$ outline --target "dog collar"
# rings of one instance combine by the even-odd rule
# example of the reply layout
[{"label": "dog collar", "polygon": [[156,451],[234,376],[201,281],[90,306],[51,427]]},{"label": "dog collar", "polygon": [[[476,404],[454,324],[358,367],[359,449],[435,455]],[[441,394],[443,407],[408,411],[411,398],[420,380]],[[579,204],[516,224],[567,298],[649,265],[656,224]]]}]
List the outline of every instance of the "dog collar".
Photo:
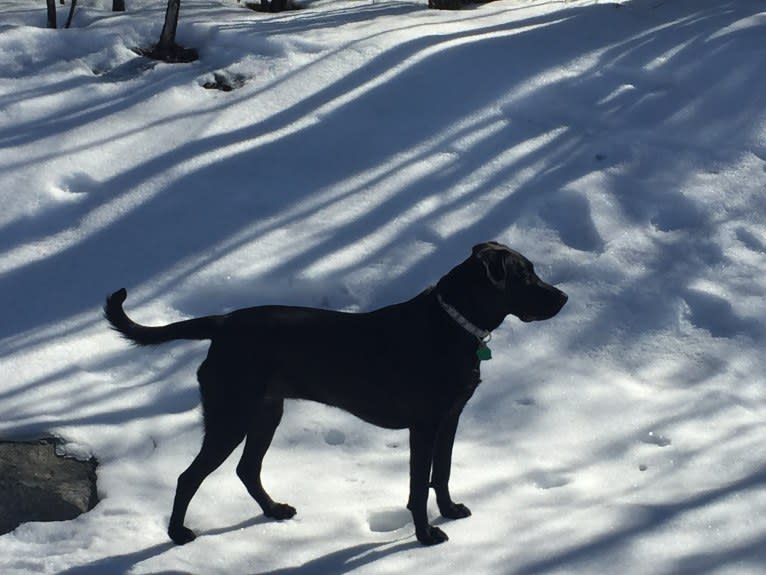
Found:
[{"label": "dog collar", "polygon": [[481,329],[473,324],[456,309],[445,301],[440,294],[436,293],[436,298],[439,304],[450,317],[464,329],[479,340],[480,345],[477,351],[477,355],[480,360],[487,360],[491,359],[491,350],[487,345],[491,339],[491,332]]}]

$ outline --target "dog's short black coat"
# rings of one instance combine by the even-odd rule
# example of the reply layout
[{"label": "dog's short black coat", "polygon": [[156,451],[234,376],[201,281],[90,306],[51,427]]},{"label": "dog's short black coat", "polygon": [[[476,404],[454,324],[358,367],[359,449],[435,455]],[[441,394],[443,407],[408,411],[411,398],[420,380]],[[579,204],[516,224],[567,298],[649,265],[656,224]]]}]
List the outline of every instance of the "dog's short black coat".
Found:
[{"label": "dog's short black coat", "polygon": [[281,418],[284,399],[308,399],[341,408],[371,423],[386,428],[410,429],[410,483],[408,504],[420,543],[429,545],[446,541],[446,533],[428,523],[426,509],[429,486],[434,488],[441,515],[455,519],[470,515],[469,508],[452,500],[448,486],[454,437],[461,411],[480,381],[478,350],[483,344],[479,337],[497,328],[509,313],[526,322],[553,318],[568,300],[566,294],[538,278],[529,259],[501,244],[492,241],[475,246],[470,256],[439,280],[435,286],[406,301],[366,313],[347,313],[302,307],[260,306],[150,328],[133,322],[121,308],[128,294],[123,288],[108,297],[104,309],[106,318],[119,333],[137,345],[153,345],[178,339],[211,340],[209,351],[198,371],[205,430],[202,448],[188,469],[179,476],[168,532],[172,540],[181,545],[194,539],[194,533],[183,524],[189,502],[206,476],[216,469],[245,437],[247,442],[236,472],[266,516],[285,520],[297,513],[292,506],[272,500],[263,488],[260,477],[262,461]]}]

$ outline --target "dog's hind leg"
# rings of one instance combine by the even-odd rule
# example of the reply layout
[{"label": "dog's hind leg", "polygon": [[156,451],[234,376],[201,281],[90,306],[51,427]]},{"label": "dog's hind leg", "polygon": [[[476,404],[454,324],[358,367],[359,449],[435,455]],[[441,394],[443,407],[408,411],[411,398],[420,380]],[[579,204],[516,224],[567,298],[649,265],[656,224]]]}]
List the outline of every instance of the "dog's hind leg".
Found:
[{"label": "dog's hind leg", "polygon": [[183,525],[189,503],[205,478],[222,464],[244,437],[245,433],[244,426],[240,430],[230,425],[225,429],[207,428],[201,450],[192,463],[179,477],[172,511],[169,523],[168,532],[170,537],[176,544],[183,545],[195,539],[195,533]]},{"label": "dog's hind leg", "polygon": [[247,417],[246,404],[237,395],[235,381],[230,373],[222,372],[216,368],[222,363],[214,354],[212,347],[207,359],[200,367],[197,374],[202,398],[205,434],[200,452],[191,464],[179,477],[168,529],[169,536],[176,544],[184,544],[194,540],[195,534],[183,525],[189,503],[206,477],[220,466],[245,437],[247,426]]},{"label": "dog's hind leg", "polygon": [[263,400],[252,417],[242,458],[237,468],[237,473],[251,495],[260,506],[264,514],[269,517],[281,520],[293,517],[296,513],[296,509],[287,504],[273,501],[263,487],[260,477],[263,459],[283,414],[283,400]]}]

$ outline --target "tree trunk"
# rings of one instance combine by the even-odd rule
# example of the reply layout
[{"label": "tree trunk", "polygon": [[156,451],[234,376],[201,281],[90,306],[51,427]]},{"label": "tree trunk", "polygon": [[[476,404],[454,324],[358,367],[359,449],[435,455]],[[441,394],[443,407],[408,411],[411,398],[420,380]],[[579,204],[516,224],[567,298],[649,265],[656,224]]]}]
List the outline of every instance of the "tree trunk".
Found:
[{"label": "tree trunk", "polygon": [[65,26],[66,29],[70,28],[75,10],[77,2],[77,0],[71,0],[70,10],[69,11],[67,20]]},{"label": "tree trunk", "polygon": [[171,63],[185,63],[197,60],[199,56],[196,50],[192,48],[185,48],[176,44],[175,39],[179,16],[180,6],[180,0],[168,0],[168,4],[164,23],[159,42],[151,50],[141,51],[145,56]]},{"label": "tree trunk", "polygon": [[168,0],[168,2],[165,19],[159,42],[156,47],[156,50],[161,53],[169,53],[175,45],[175,39],[179,15],[180,5],[180,0]]},{"label": "tree trunk", "polygon": [[124,12],[126,9],[125,4],[125,0],[113,0],[113,5],[112,10],[116,12]]},{"label": "tree trunk", "polygon": [[53,29],[57,29],[57,24],[56,7],[55,0],[46,0],[47,6],[47,27]]}]

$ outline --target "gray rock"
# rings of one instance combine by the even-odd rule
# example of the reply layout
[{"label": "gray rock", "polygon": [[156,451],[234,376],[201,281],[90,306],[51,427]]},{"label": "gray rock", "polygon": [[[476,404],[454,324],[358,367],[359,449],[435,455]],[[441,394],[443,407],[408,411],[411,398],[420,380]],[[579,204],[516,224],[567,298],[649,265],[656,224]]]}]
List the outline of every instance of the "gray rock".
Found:
[{"label": "gray rock", "polygon": [[82,461],[56,455],[56,439],[43,439],[35,441],[23,442],[0,441],[0,534],[10,532],[22,523],[30,521],[54,521],[71,519],[93,508],[98,501],[96,486],[96,460]]}]

